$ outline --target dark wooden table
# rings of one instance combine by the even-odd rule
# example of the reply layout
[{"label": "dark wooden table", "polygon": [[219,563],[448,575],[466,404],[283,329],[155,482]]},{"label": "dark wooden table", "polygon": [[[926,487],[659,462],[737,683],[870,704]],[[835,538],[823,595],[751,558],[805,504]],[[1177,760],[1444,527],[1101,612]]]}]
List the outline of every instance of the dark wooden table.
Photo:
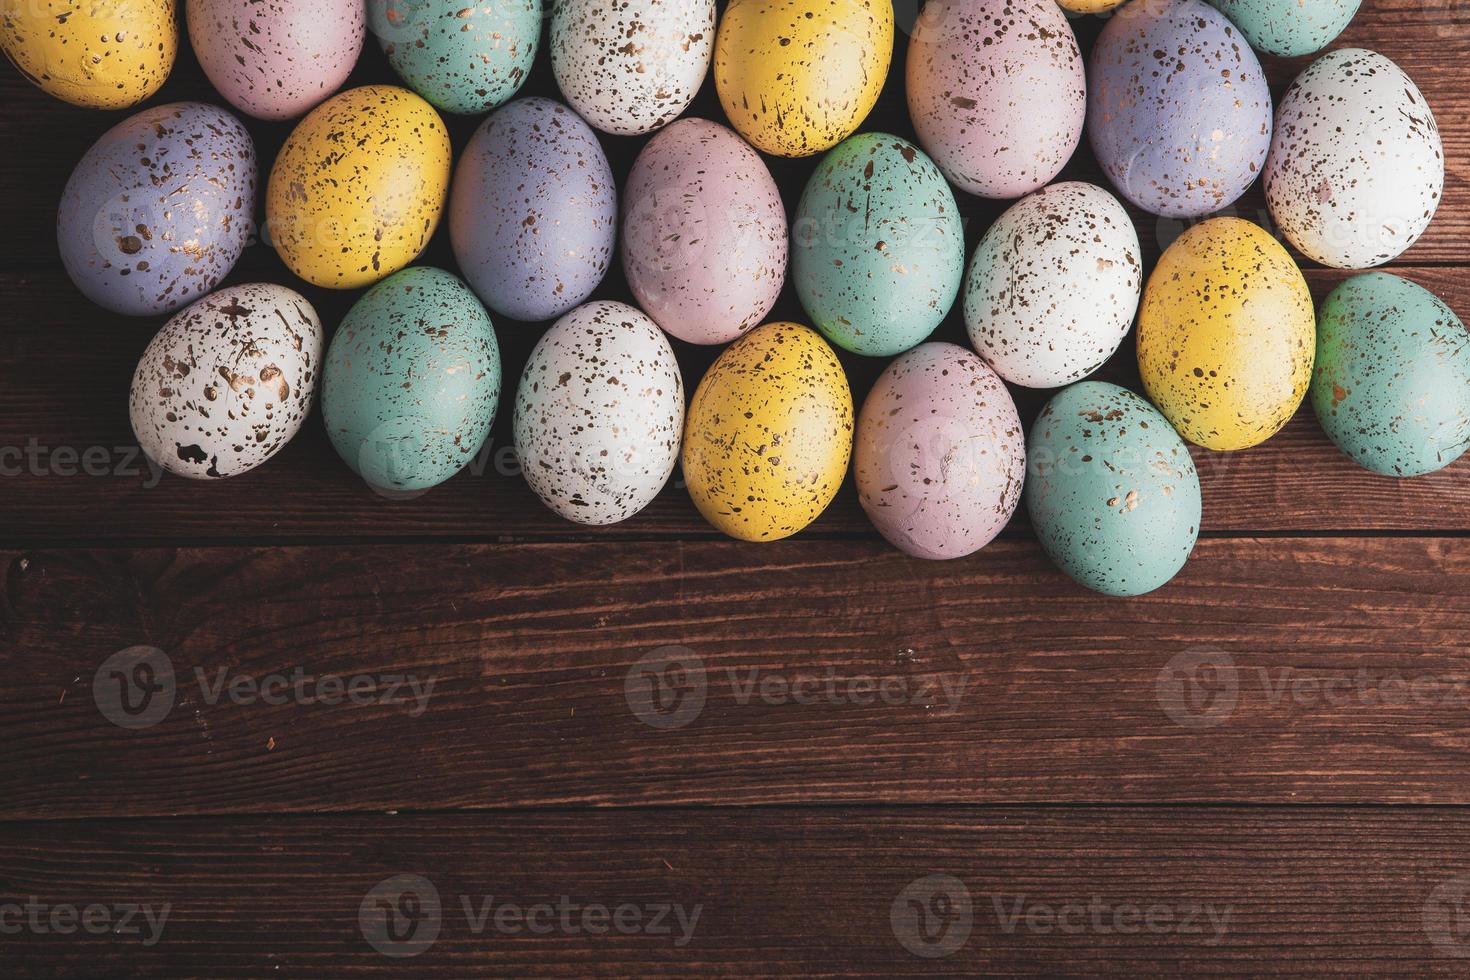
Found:
[{"label": "dark wooden table", "polygon": [[[850,488],[797,539],[762,547],[721,539],[674,484],[639,518],[603,531],[570,526],[544,510],[508,464],[509,411],[474,470],[415,500],[389,500],[364,487],[335,457],[318,418],[273,462],[235,481],[206,485],[150,475],[128,430],[127,391],[135,360],[162,321],[115,318],[84,302],[59,268],[53,213],[71,166],[120,115],[86,112],[49,100],[8,69],[0,75],[0,658],[0,974],[278,976],[617,974],[1230,973],[1465,974],[1470,950],[1470,460],[1418,481],[1377,478],[1334,451],[1307,408],[1273,441],[1242,454],[1197,453],[1206,505],[1195,557],[1170,587],[1127,602],[1088,594],[1051,568],[1022,520],[972,559],[936,565],[903,558],[871,531]],[[1370,0],[1339,44],[1373,47],[1402,65],[1432,103],[1449,161],[1444,202],[1427,234],[1395,267],[1470,317],[1470,1]],[[122,728],[106,690],[108,657],[133,646],[157,647],[172,668],[172,702]],[[292,284],[335,326],[355,296],[306,288],[257,244],[229,279]],[[913,138],[903,101],[901,31],[887,90],[866,126]],[[157,102],[214,96],[187,50]],[[542,327],[498,322],[511,385]],[[770,160],[790,209],[816,162]],[[1136,213],[1150,263],[1183,226]],[[961,195],[971,250],[1002,206]],[[620,184],[645,140],[603,137]],[[690,390],[717,352],[676,344]],[[291,127],[251,123],[263,160],[270,161]],[[1131,339],[1101,376],[1136,386]],[[1277,96],[1306,62],[1263,58]],[[883,364],[844,356],[859,399]],[[371,43],[352,84],[392,78]],[[1230,213],[1268,222],[1258,185]],[[525,93],[556,93],[544,51]],[[422,262],[454,268],[442,229]],[[724,121],[709,83],[690,112]],[[1063,176],[1101,179],[1085,148]],[[1306,268],[1318,299],[1344,273]],[[789,286],[772,318],[803,318]],[[616,269],[596,296],[629,298]],[[936,336],[964,342],[957,310]],[[451,121],[457,149],[479,120]],[[1045,395],[1017,393],[1028,421]],[[1075,22],[1086,49],[1103,22]]]}]

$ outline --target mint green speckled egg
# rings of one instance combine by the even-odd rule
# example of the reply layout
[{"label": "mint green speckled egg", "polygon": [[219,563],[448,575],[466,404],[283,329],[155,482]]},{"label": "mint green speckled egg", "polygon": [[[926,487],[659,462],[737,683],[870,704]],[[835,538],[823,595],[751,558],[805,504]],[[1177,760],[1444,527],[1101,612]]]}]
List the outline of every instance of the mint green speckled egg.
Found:
[{"label": "mint green speckled egg", "polygon": [[372,288],[349,312],[333,338],[326,361],[322,398],[325,427],[342,459],[371,486],[390,492],[422,491],[446,481],[474,459],[490,432],[501,389],[501,363],[497,339],[489,315],[469,288],[455,276],[438,269],[417,266],[398,273]]},{"label": "mint green speckled egg", "polygon": [[543,17],[543,0],[497,0],[472,4],[461,0],[368,0],[369,27],[377,37],[392,67],[413,90],[441,111],[460,114],[481,114],[499,106],[515,95],[529,74],[538,49]]},{"label": "mint green speckled egg", "polygon": [[955,303],[964,271],[964,232],[953,193],[933,161],[914,145],[890,134],[870,133],[850,137],[824,157],[804,190],[793,227],[793,278],[800,300],[816,326],[831,342],[857,354],[888,357],[907,351],[928,338]]},{"label": "mint green speckled egg", "polygon": [[1155,590],[1170,581],[1188,560],[1198,536],[1202,511],[1200,483],[1189,449],[1166,419],[1142,397],[1118,386],[1101,382],[1082,382],[1057,393],[1043,410],[1030,432],[1025,497],[1034,529],[1048,555],[1067,574],[1086,587],[1111,596],[1136,596]]},{"label": "mint green speckled egg", "polygon": [[1310,55],[1322,50],[1347,28],[1359,8],[1361,0],[1208,0],[1211,4],[1222,12],[1238,27],[1252,47],[1262,53],[1286,57]]}]

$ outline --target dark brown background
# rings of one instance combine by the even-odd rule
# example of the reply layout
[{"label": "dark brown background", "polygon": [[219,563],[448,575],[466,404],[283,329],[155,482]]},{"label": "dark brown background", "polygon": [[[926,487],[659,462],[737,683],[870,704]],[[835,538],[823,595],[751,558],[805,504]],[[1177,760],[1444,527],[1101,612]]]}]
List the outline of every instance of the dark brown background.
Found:
[{"label": "dark brown background", "polygon": [[[90,113],[46,98],[7,67],[0,76],[0,444],[36,456],[0,479],[0,902],[172,904],[163,939],[0,932],[0,970],[9,975],[721,974],[799,970],[827,974],[1201,972],[1464,973],[1470,941],[1457,916],[1470,864],[1470,461],[1413,482],[1374,477],[1335,452],[1306,410],[1269,444],[1231,456],[1197,451],[1205,498],[1204,532],[1193,559],[1173,585],[1140,600],[1110,600],[1081,590],[1050,566],[1020,519],[988,550],[957,563],[922,563],[894,553],[868,526],[850,486],[807,532],[766,547],[722,540],[674,484],[640,517],[607,530],[563,524],[493,458],[509,441],[509,412],[498,419],[488,465],[414,500],[385,500],[359,483],[333,453],[318,418],[271,464],[225,484],[153,479],[131,459],[126,394],[135,361],[162,320],[119,319],[84,302],[59,268],[54,209],[72,165],[121,114]],[[1369,0],[1338,46],[1372,46],[1402,65],[1436,110],[1449,163],[1444,205],[1427,233],[1394,267],[1470,316],[1470,3],[1464,0]],[[472,935],[458,896],[528,905],[543,901],[703,905],[693,942],[677,949],[667,936]],[[411,674],[438,682],[426,712],[413,718],[402,705],[209,704],[192,680],[192,668],[260,677],[301,667],[310,674]],[[371,886],[399,872],[427,876],[445,899],[444,931],[430,951],[404,962],[377,954],[359,932],[358,905]],[[92,678],[108,655],[139,643],[163,648],[184,674],[166,720],[141,732],[112,726],[93,703]],[[946,959],[913,957],[890,928],[889,906],[910,881],[937,872],[960,878],[974,899],[974,934]],[[668,644],[687,648],[707,668],[707,705],[687,727],[663,732],[639,721],[624,696],[630,666]],[[995,909],[1084,905],[1230,908],[1226,936],[1012,926]],[[899,705],[741,699],[749,677],[827,675],[928,688],[938,677],[965,687],[953,710],[940,693]],[[253,246],[229,280],[292,284],[334,325],[354,300],[295,282],[268,248]],[[865,127],[912,138],[901,86],[906,33],[900,31],[888,87]],[[187,49],[156,103],[214,96]],[[542,326],[497,321],[511,386]],[[791,209],[817,161],[768,160]],[[959,194],[971,250],[1003,205]],[[1149,263],[1183,226],[1135,213]],[[646,138],[602,138],[621,185]],[[718,351],[675,343],[690,391]],[[267,168],[291,125],[249,122]],[[371,40],[351,84],[394,80]],[[884,363],[843,355],[859,400]],[[1131,339],[1100,376],[1137,386]],[[1277,96],[1306,60],[1262,59]],[[523,94],[557,94],[544,49]],[[1258,186],[1229,212],[1269,222]],[[724,121],[710,82],[689,113]],[[1101,180],[1085,146],[1063,177]],[[454,269],[443,229],[421,261]],[[1306,266],[1319,299],[1343,274]],[[789,286],[771,318],[804,319]],[[630,300],[618,269],[594,296]],[[957,309],[936,337],[965,342]],[[480,120],[450,120],[458,150]],[[1075,20],[1085,51],[1104,22]],[[1046,395],[1017,392],[1028,422]],[[73,472],[89,448],[106,474]],[[899,0],[901,27],[917,3]]]}]

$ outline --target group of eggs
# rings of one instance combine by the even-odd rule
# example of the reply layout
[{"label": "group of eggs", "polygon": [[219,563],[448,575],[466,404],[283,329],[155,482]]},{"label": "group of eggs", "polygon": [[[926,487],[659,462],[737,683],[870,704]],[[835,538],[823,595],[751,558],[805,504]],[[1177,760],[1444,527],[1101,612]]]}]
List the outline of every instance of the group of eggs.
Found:
[{"label": "group of eggs", "polygon": [[[1134,0],[1113,14],[1085,66],[1073,32],[1055,0],[927,0],[907,49],[907,97],[919,144],[859,129],[885,84],[895,36],[891,0],[730,0],[718,27],[715,0],[556,0],[551,5],[550,60],[567,103],[514,96],[538,53],[543,0],[187,0],[188,31],[206,75],[236,109],[266,119],[303,118],[276,159],[266,190],[267,237],[295,275],[324,288],[370,287],[326,346],[320,319],[302,295],[277,284],[216,289],[253,232],[258,171],[251,137],[228,111],[198,102],[156,106],[113,127],[77,165],[59,211],[59,245],[71,278],[98,305],[129,315],[180,311],[149,344],[133,380],[130,416],[144,450],[172,473],[227,478],[265,462],[301,428],[320,384],[326,428],[340,456],[375,487],[420,491],[454,476],[483,446],[499,401],[502,363],[489,311],[518,320],[556,320],[533,350],[515,396],[514,436],[528,484],[559,515],[591,525],[623,521],[653,501],[680,461],[694,504],[715,527],[745,541],[779,540],[804,528],[829,505],[853,462],[862,504],[881,534],[909,554],[938,560],[971,554],[995,538],[1026,493],[1031,520],[1049,555],[1081,584],[1117,596],[1164,585],[1186,562],[1200,529],[1200,485],[1186,440],[1214,450],[1242,450],[1276,434],[1308,393],[1330,438],[1373,471],[1407,477],[1448,465],[1470,444],[1470,336],[1442,301],[1392,274],[1357,275],[1333,292],[1317,316],[1302,273],[1281,243],[1253,223],[1221,216],[1194,225],[1168,248],[1145,285],[1138,237],[1125,207],[1102,186],[1054,181],[1085,133],[1118,194],[1155,215],[1198,219],[1231,204],[1262,174],[1272,217],[1299,251],[1326,265],[1361,270],[1398,256],[1424,232],[1442,193],[1445,165],[1435,120],[1413,82],[1384,56],[1339,49],[1312,63],[1274,109],[1255,53],[1313,54],[1335,38],[1357,10],[1353,0]],[[154,93],[172,66],[177,32],[173,0],[35,0],[0,20],[5,53],[48,93],[85,106],[128,106]],[[988,198],[1020,198],[987,232],[966,269],[964,233],[951,185]],[[758,151],[790,157],[824,153],[789,226],[778,190]],[[1082,381],[1115,353],[1135,321],[1146,399],[1111,384]],[[407,87],[372,85],[340,93],[370,29]],[[831,344],[891,362],[858,414]],[[669,336],[694,344],[728,344],[688,404]],[[594,129],[625,135],[651,133],[621,197]],[[411,268],[445,213],[464,280],[435,268]],[[439,112],[491,112],[455,166]],[[1005,382],[1059,391],[1026,437]],[[589,301],[619,248],[638,306]],[[682,115],[712,65],[729,127]],[[814,327],[764,322],[785,282],[787,265]],[[927,340],[960,297],[973,350]],[[1073,12],[1112,10],[1120,0],[1061,0]]]}]

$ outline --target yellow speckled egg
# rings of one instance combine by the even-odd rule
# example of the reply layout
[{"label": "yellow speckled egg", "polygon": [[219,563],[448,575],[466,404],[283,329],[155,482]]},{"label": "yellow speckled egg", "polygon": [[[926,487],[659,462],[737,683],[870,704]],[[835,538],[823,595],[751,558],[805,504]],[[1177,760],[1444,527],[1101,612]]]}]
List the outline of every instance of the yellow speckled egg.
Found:
[{"label": "yellow speckled egg", "polygon": [[775,156],[804,157],[825,151],[855,132],[874,106],[888,74],[894,41],[894,18],[891,0],[731,0],[718,29],[714,56],[715,78],[719,98],[734,128],[759,149]]},{"label": "yellow speckled egg", "polygon": [[177,49],[178,31],[175,0],[4,0],[0,5],[0,47],[21,73],[53,97],[85,108],[118,109],[135,105],[157,92],[171,73]]},{"label": "yellow speckled egg", "polygon": [[816,519],[832,501],[846,474],[853,444],[854,412],[850,390],[840,363],[827,343],[811,328],[790,323],[773,323],[760,327],[733,343],[716,361],[698,387],[690,406],[682,454],[683,473],[696,507],[715,528],[740,540],[773,541],[795,534]]},{"label": "yellow speckled egg", "polygon": [[282,149],[271,172],[267,198],[267,221],[271,240],[287,266],[299,277],[324,288],[351,289],[373,284],[406,267],[421,253],[436,229],[446,202],[451,169],[451,144],[442,120],[428,103],[408,89],[375,84],[343,92],[320,105],[297,126]]},{"label": "yellow speckled egg", "polygon": [[1261,227],[1241,219],[1224,217],[1208,220],[1189,229],[1164,252],[1145,289],[1138,325],[1138,357],[1143,383],[1150,398],[1185,439],[1212,450],[1238,450],[1262,443],[1282,428],[1298,408],[1308,388],[1315,354],[1315,321],[1311,296],[1303,275],[1285,249]]},{"label": "yellow speckled egg", "polygon": [[1079,14],[1098,14],[1111,11],[1122,5],[1125,0],[1058,0],[1058,5],[1068,12]]}]

